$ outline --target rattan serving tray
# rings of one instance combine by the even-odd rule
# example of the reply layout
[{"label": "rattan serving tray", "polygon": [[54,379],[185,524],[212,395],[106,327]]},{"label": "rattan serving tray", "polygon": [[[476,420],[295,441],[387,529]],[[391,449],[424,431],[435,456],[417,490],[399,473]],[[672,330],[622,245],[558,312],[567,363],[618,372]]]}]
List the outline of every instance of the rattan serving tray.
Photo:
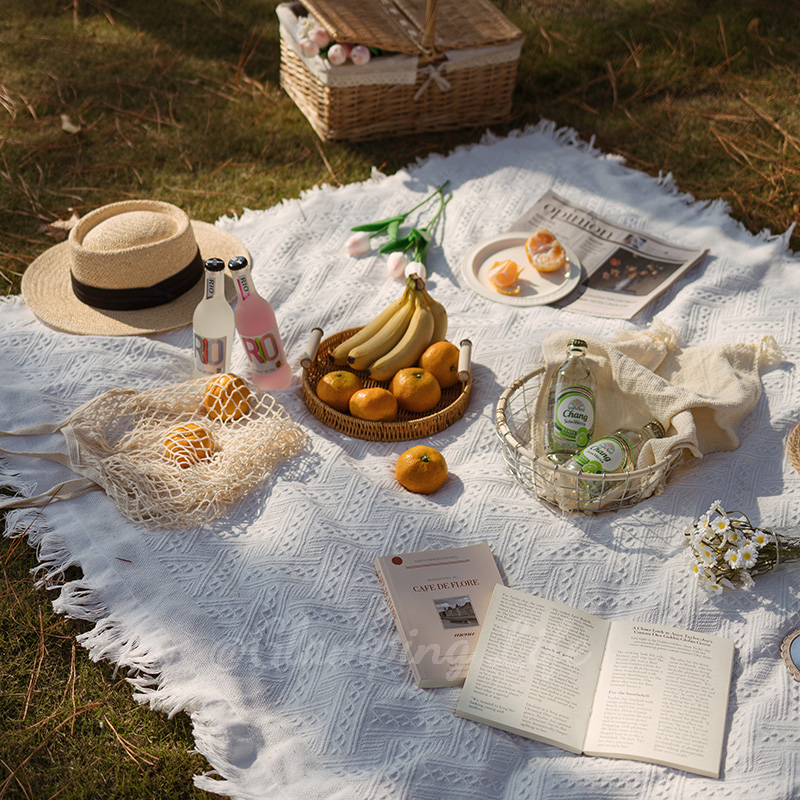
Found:
[{"label": "rattan serving tray", "polygon": [[443,389],[441,399],[435,408],[426,414],[417,414],[400,409],[396,420],[392,422],[377,422],[361,420],[348,414],[337,411],[321,401],[316,394],[316,387],[322,376],[329,372],[343,370],[353,372],[361,378],[365,387],[378,386],[388,388],[388,382],[380,382],[369,379],[365,370],[354,370],[347,366],[336,366],[329,360],[329,353],[340,343],[361,329],[357,327],[339,332],[321,341],[316,348],[312,345],[303,362],[303,398],[306,405],[315,417],[328,427],[355,438],[389,442],[425,438],[450,426],[462,416],[469,402],[472,380],[472,372],[467,363],[466,379],[447,389]]}]

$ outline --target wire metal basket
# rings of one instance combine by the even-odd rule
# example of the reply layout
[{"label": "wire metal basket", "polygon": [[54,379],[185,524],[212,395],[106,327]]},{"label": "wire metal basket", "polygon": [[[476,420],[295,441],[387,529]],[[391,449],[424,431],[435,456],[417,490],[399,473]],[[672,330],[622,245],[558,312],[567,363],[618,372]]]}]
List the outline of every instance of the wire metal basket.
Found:
[{"label": "wire metal basket", "polygon": [[538,447],[533,443],[534,413],[538,396],[543,389],[545,369],[541,367],[519,378],[501,394],[495,410],[495,426],[503,456],[515,480],[527,491],[549,505],[564,511],[575,511],[591,513],[613,511],[633,505],[661,490],[681,459],[681,451],[676,452],[652,466],[608,475],[574,472],[556,464],[537,453]]}]

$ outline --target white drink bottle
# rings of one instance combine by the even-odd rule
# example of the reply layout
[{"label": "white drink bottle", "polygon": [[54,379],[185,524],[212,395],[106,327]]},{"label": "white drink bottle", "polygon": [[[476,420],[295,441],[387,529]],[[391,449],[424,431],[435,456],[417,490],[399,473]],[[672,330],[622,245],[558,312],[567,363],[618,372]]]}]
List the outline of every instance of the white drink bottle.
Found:
[{"label": "white drink bottle", "polygon": [[587,343],[580,339],[571,339],[567,347],[567,358],[553,377],[549,395],[546,440],[546,450],[549,460],[561,464],[590,443],[594,434],[596,403],[596,381],[585,358]]},{"label": "white drink bottle", "polygon": [[286,359],[274,312],[269,302],[258,294],[252,282],[250,265],[245,257],[237,256],[230,260],[228,266],[236,282],[238,299],[234,311],[235,324],[248,357],[251,370],[251,379],[258,386],[267,391],[285,389],[291,384],[293,376]]},{"label": "white drink bottle", "polygon": [[211,258],[205,261],[205,293],[193,314],[193,378],[230,372],[231,352],[234,335],[234,313],[225,296],[224,287],[224,262],[217,258]]}]

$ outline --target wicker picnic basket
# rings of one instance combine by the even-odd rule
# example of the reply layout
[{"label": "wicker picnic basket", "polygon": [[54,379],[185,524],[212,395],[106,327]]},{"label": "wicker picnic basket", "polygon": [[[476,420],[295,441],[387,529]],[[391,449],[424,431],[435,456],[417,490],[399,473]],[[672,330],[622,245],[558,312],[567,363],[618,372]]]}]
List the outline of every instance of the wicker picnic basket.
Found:
[{"label": "wicker picnic basket", "polygon": [[536,444],[531,441],[534,424],[534,410],[539,393],[543,390],[545,371],[543,366],[519,378],[502,393],[495,409],[495,426],[502,454],[513,477],[522,488],[546,504],[566,512],[577,511],[587,513],[614,511],[633,505],[661,491],[681,460],[680,450],[651,466],[608,475],[571,472],[553,463],[537,451]]},{"label": "wicker picnic basket", "polygon": [[396,420],[392,422],[379,422],[362,420],[334,409],[317,398],[316,388],[319,381],[327,372],[338,370],[345,370],[356,373],[362,380],[365,387],[378,386],[388,389],[388,382],[378,382],[369,378],[366,371],[353,370],[348,366],[334,366],[327,356],[335,347],[361,328],[356,327],[339,332],[321,341],[321,331],[309,344],[308,350],[303,360],[303,398],[306,405],[315,417],[328,427],[355,438],[377,441],[391,442],[425,438],[445,429],[461,418],[468,405],[471,392],[472,374],[467,340],[462,341],[462,355],[467,354],[459,363],[459,384],[443,390],[439,403],[429,412],[424,414],[411,412],[400,409]]},{"label": "wicker picnic basket", "polygon": [[[493,124],[508,120],[523,37],[521,31],[487,0],[306,0],[302,3],[283,3],[278,6],[281,46],[280,83],[323,140],[362,140]],[[332,66],[320,56],[308,58],[300,53],[296,21],[309,13],[337,42],[362,44],[380,49],[385,53],[366,64]]]}]

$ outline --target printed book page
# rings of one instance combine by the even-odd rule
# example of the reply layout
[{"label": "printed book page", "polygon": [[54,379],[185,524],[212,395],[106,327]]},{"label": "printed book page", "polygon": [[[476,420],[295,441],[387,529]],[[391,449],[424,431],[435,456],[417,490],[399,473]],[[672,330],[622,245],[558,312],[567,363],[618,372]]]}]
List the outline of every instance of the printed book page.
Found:
[{"label": "printed book page", "polygon": [[651,235],[643,231],[612,222],[585,208],[568,201],[549,190],[520,218],[514,222],[510,230],[532,232],[539,228],[547,228],[578,257],[585,273],[581,286],[562,301],[552,304],[577,312],[599,317],[630,319],[681,276],[701,261],[707,250],[681,246]]},{"label": "printed book page", "polygon": [[495,590],[456,712],[460,716],[484,723],[578,753],[582,752],[584,739],[609,626],[607,622],[583,611],[499,585]]},{"label": "printed book page", "polygon": [[378,558],[374,564],[381,583],[408,661],[418,685],[423,688],[459,685],[464,681],[494,587],[503,581],[488,543],[465,547],[396,554]]},{"label": "printed book page", "polygon": [[611,626],[584,748],[587,754],[638,759],[683,769],[711,777],[719,777],[733,657],[733,642],[719,637],[661,626],[616,620]]}]

